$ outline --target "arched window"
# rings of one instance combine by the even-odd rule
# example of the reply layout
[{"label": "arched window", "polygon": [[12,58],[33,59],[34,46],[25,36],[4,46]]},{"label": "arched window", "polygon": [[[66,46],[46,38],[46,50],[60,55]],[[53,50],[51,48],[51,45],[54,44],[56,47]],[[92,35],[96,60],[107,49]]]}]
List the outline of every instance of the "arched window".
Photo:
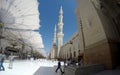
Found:
[{"label": "arched window", "polygon": [[70,58],[72,58],[72,53],[70,51]]},{"label": "arched window", "polygon": [[78,52],[78,56],[80,56],[80,49]]},{"label": "arched window", "polygon": [[70,58],[72,58],[72,54],[71,47],[70,48]]},{"label": "arched window", "polygon": [[67,57],[68,59],[69,55],[67,52]]},{"label": "arched window", "polygon": [[74,50],[74,57],[76,57],[76,52]]}]

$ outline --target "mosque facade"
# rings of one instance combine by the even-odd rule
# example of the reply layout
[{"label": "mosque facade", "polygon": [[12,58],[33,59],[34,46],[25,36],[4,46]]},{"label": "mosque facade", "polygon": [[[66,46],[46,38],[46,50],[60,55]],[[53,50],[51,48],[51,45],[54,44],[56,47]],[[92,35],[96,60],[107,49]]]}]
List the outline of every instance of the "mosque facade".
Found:
[{"label": "mosque facade", "polygon": [[[61,48],[60,52],[59,57],[65,60],[66,59],[70,58],[73,60],[78,59],[79,54],[80,55],[83,56],[84,64],[99,64],[97,63],[103,64],[106,69],[112,69],[118,67],[116,66],[120,66],[120,59],[119,61],[120,53],[120,25],[120,1],[118,0],[76,0],[77,2],[77,6],[75,11],[78,25],[78,32],[71,37],[70,38],[65,44],[61,46]],[[77,41],[74,40],[76,39]]]},{"label": "mosque facade", "polygon": [[99,63],[104,65],[105,69],[113,69],[120,65],[120,44],[120,7],[120,1],[118,0],[76,0],[77,2],[77,6],[75,11],[78,25],[78,32],[71,37],[70,38],[66,43],[61,46],[60,50],[57,48],[59,54],[59,58],[65,60],[69,58],[70,58],[73,60],[78,59],[79,56],[82,56],[83,58],[83,63],[86,64],[97,64]]}]

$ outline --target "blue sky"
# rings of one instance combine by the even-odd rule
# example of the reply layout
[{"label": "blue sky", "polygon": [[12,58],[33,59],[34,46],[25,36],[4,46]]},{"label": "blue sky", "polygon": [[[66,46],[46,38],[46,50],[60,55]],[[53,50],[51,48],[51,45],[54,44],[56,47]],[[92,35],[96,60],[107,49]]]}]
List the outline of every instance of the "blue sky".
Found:
[{"label": "blue sky", "polygon": [[46,51],[49,52],[51,47],[54,34],[54,27],[56,23],[57,28],[58,30],[58,23],[59,17],[58,19],[59,13],[59,11],[62,4],[63,10],[63,22],[64,24],[63,29],[64,35],[63,42],[67,41],[74,33],[78,31],[77,26],[77,24],[75,12],[76,5],[75,0],[38,0],[40,4],[39,6],[40,16],[40,23],[41,27],[40,29],[40,33],[42,36],[44,46]]}]

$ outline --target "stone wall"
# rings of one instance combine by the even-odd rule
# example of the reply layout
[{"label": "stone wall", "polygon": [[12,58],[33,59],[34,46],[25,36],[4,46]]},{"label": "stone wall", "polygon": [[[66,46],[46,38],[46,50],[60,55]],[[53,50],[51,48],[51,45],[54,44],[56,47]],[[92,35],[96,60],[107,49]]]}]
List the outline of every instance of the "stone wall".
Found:
[{"label": "stone wall", "polygon": [[[104,7],[105,8],[106,8],[107,15],[103,13],[103,10],[105,9],[101,9],[101,7],[103,8],[99,3],[95,2],[93,2],[97,0],[77,0],[78,5],[77,3],[76,14],[78,23],[78,27],[80,40],[80,50],[84,50],[84,62],[87,63],[99,63],[104,64],[105,68],[108,69],[112,69],[120,65],[120,49],[120,36],[118,32],[120,30],[117,30],[118,28],[114,22],[113,22],[112,18],[109,17],[113,16],[112,17],[116,15],[117,16],[119,15],[113,13],[111,6],[108,8],[109,5],[106,3]],[[111,3],[112,6],[112,0],[106,0]],[[105,3],[105,0],[101,0],[104,1],[101,3]],[[95,3],[97,4],[94,4]],[[114,3],[113,4],[114,6]]]},{"label": "stone wall", "polygon": [[93,64],[100,63],[104,65],[106,69],[112,69],[119,65],[119,53],[117,47],[118,49],[117,45],[118,43],[109,42],[105,41],[100,41],[102,42],[98,42],[97,45],[95,44],[88,47],[85,51],[84,57],[85,55],[84,63],[93,63],[91,64],[95,63]]},{"label": "stone wall", "polygon": [[65,75],[92,75],[92,74],[100,72],[104,70],[104,66],[100,64],[89,64],[91,65],[78,66],[69,66],[65,68]]}]

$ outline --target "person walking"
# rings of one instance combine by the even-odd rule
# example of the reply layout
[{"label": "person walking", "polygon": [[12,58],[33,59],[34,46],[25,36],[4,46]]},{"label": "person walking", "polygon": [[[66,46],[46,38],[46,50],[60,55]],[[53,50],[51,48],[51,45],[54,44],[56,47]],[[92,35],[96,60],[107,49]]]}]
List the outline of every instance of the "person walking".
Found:
[{"label": "person walking", "polygon": [[61,66],[61,61],[59,59],[57,68],[55,72],[57,73],[57,72],[59,68],[62,74],[65,72],[63,72]]},{"label": "person walking", "polygon": [[72,62],[70,58],[65,62],[67,62],[67,66],[70,66]]},{"label": "person walking", "polygon": [[12,69],[13,67],[13,65],[14,57],[12,53],[11,54],[9,57],[9,67],[7,68]]},{"label": "person walking", "polygon": [[3,50],[2,53],[0,55],[0,71],[5,71],[5,69],[3,65],[5,57],[4,52]]}]

